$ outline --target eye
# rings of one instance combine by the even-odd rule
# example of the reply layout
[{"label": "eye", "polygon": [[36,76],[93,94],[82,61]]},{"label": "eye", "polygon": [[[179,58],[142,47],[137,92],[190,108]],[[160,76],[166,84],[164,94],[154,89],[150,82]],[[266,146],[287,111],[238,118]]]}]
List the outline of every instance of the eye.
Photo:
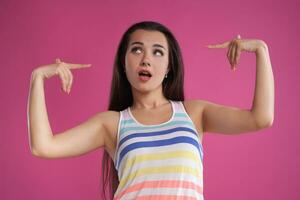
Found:
[{"label": "eye", "polygon": [[160,50],[156,50],[155,49],[154,54],[159,56],[163,56],[165,54]]},{"label": "eye", "polygon": [[137,54],[141,53],[141,48],[139,47],[133,47],[131,50],[131,52],[135,53],[139,53]]}]

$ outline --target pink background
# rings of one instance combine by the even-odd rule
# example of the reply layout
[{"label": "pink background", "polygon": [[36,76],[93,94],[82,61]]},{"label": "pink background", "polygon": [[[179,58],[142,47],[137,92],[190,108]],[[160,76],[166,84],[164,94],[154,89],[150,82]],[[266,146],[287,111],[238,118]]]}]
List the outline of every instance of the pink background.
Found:
[{"label": "pink background", "polygon": [[121,35],[131,24],[143,20],[154,20],[162,23],[171,29],[181,45],[185,66],[185,93],[187,99],[204,99],[224,105],[251,108],[255,81],[255,55],[243,51],[237,71],[231,72],[225,49],[207,49],[203,45],[226,41],[240,34],[242,38],[259,38],[268,43],[275,80],[275,119],[272,127],[261,131],[232,136],[212,133],[205,134],[203,142],[204,150],[204,195],[207,200],[223,199],[240,200],[266,199],[279,200],[286,199],[293,200],[300,199],[299,182],[299,144],[300,139],[297,114],[299,114],[299,55],[299,1],[268,1],[264,0],[242,1],[166,1],[142,1],[138,0],[124,1],[86,1],[82,0],[72,1],[31,1],[0,0],[0,11],[1,102],[0,161],[0,200],[26,199],[35,200],[70,199],[75,200],[100,198],[100,177],[102,157],[102,149],[78,157],[50,160],[38,158],[31,155],[28,143],[27,118],[27,102],[31,71],[38,66],[53,63],[57,56],[67,62],[82,63],[91,63],[93,67],[83,70],[73,71],[74,81],[70,96],[60,90],[60,81],[57,76],[45,81],[45,93],[49,118],[54,134],[79,124],[97,112],[101,112],[107,110],[113,60]]}]

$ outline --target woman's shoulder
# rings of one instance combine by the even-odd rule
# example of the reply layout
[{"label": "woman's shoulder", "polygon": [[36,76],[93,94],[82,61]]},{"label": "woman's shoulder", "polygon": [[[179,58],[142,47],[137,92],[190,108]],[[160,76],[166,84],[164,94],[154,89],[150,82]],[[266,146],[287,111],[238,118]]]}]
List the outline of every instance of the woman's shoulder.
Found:
[{"label": "woman's shoulder", "polygon": [[205,101],[198,99],[189,99],[191,100],[186,100],[182,101],[182,102],[187,113],[192,120],[197,130],[200,135],[203,133],[203,111],[205,103]]},{"label": "woman's shoulder", "polygon": [[182,101],[183,105],[184,105],[185,109],[189,115],[202,118],[203,112],[206,106],[208,105],[209,101],[208,101],[201,99],[188,99],[190,100],[186,100]]},{"label": "woman's shoulder", "polygon": [[190,99],[182,101],[183,105],[184,103],[185,108],[191,110],[191,111],[196,110],[202,110],[204,108],[206,101],[201,99]]},{"label": "woman's shoulder", "polygon": [[102,124],[109,125],[113,125],[118,122],[120,116],[120,112],[119,111],[115,111],[109,110],[108,111],[98,112],[99,120],[100,120],[104,123]]},{"label": "woman's shoulder", "polygon": [[106,137],[113,138],[115,133],[117,132],[120,117],[120,113],[119,111],[115,111],[107,110],[109,111],[99,112],[98,114],[99,118],[99,122],[102,123],[103,126],[107,133]]}]

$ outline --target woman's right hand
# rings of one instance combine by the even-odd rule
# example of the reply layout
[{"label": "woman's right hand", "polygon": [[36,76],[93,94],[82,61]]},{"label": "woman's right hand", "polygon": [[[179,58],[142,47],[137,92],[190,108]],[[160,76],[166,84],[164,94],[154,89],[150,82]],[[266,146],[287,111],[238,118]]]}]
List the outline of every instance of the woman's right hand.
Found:
[{"label": "woman's right hand", "polygon": [[73,81],[73,76],[71,70],[75,69],[86,68],[91,66],[91,64],[75,64],[62,62],[61,60],[57,58],[54,64],[44,65],[41,66],[35,69],[34,72],[35,75],[40,75],[44,78],[50,79],[49,78],[55,75],[57,75],[60,77],[62,85],[62,89],[69,94],[70,92]]}]

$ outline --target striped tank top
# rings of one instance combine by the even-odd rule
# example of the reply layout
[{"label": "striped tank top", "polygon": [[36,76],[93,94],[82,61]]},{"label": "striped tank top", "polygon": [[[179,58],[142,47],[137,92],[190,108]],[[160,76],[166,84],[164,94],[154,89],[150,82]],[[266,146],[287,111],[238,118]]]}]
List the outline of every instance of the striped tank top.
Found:
[{"label": "striped tank top", "polygon": [[119,183],[118,187],[114,195],[114,200],[133,200],[131,199],[146,200],[150,199],[157,200],[203,200],[203,150],[198,133],[191,119],[187,113],[182,102],[169,100],[172,106],[173,113],[171,119],[164,123],[153,125],[144,125],[138,122],[132,114],[129,107],[120,112],[120,118],[118,127],[117,144],[113,160],[116,169],[118,173]]}]

